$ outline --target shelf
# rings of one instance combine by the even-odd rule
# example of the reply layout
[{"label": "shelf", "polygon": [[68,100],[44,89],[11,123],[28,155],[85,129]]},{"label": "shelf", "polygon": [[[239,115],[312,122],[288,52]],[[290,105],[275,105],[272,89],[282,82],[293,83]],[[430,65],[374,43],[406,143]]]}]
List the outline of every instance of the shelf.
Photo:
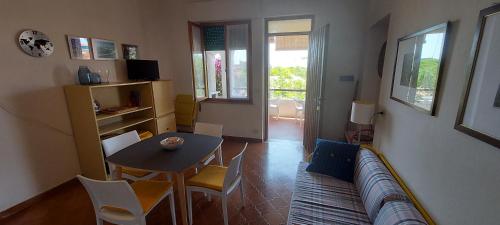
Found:
[{"label": "shelf", "polygon": [[99,121],[116,117],[133,113],[138,112],[144,111],[150,109],[152,109],[152,107],[140,107],[140,108],[133,110],[128,111],[120,113],[112,114],[102,114],[96,115],[96,120]]},{"label": "shelf", "polygon": [[149,84],[152,82],[148,81],[144,81],[140,82],[135,82],[117,83],[106,83],[95,85],[89,85],[90,88],[98,88],[115,87],[123,86],[140,85]]},{"label": "shelf", "polygon": [[113,132],[123,129],[133,126],[143,123],[153,120],[152,116],[151,118],[140,118],[128,119],[123,121],[110,124],[99,127],[99,134],[100,136],[112,133]]}]

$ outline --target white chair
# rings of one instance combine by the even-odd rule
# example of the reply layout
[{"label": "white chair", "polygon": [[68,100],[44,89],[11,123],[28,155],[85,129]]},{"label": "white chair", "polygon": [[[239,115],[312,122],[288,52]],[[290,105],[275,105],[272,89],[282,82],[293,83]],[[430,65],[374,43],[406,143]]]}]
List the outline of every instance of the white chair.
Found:
[{"label": "white chair", "polygon": [[200,170],[200,172],[187,180],[186,183],[186,187],[188,206],[188,216],[190,225],[193,223],[192,208],[192,192],[202,192],[209,195],[221,196],[224,221],[224,225],[228,225],[227,199],[230,193],[232,193],[239,185],[241,202],[241,208],[244,205],[243,188],[242,169],[244,154],[248,144],[246,143],[242,151],[231,160],[229,167],[210,165]]},{"label": "white chair", "polygon": [[[141,141],[137,131],[134,130],[129,132],[110,138],[103,140],[102,143],[103,148],[106,158],[121,150],[131,145]],[[155,173],[126,167],[122,167],[122,177],[133,181],[142,180],[148,180],[158,175],[160,173]],[[110,170],[112,180],[117,180],[116,173],[116,169],[115,165],[108,163]]]},{"label": "white chair", "polygon": [[275,119],[278,120],[280,116],[280,100],[270,100],[269,103],[269,112],[271,115],[275,115]]},{"label": "white chair", "polygon": [[[199,134],[217,137],[222,137],[223,129],[223,125],[217,124],[205,123],[201,122],[197,122],[195,125],[194,134]],[[208,165],[216,156],[217,155],[213,154],[203,161],[201,165],[197,168],[197,170],[204,166]],[[217,150],[219,165],[223,166],[222,155],[221,145]]]},{"label": "white chair", "polygon": [[175,207],[172,184],[166,181],[139,181],[129,184],[125,181],[102,181],[90,179],[80,175],[76,175],[85,188],[91,199],[95,212],[97,225],[103,225],[103,220],[114,224],[127,225],[146,225],[146,215],[160,202],[166,197],[169,196],[172,219],[172,223],[176,225],[175,211]]},{"label": "white chair", "polygon": [[295,103],[295,116],[297,120],[300,123],[304,117],[304,101],[302,100],[296,100]]}]

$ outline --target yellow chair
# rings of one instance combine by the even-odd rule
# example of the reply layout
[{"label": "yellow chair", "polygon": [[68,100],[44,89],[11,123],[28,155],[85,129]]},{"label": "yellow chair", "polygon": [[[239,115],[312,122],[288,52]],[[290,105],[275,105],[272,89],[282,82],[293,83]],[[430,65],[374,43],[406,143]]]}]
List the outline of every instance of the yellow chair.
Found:
[{"label": "yellow chair", "polygon": [[175,207],[172,184],[166,181],[148,181],[144,180],[135,182],[130,184],[125,181],[102,181],[90,179],[80,175],[76,175],[85,188],[89,195],[94,207],[96,217],[97,225],[103,225],[103,220],[114,224],[127,225],[146,225],[146,215],[160,202],[166,197],[169,196],[172,219],[172,223],[176,225],[175,211]]},{"label": "yellow chair", "polygon": [[240,190],[241,206],[244,205],[242,172],[242,164],[244,153],[247,147],[248,143],[246,143],[242,151],[231,160],[229,167],[209,165],[200,170],[199,173],[190,178],[186,182],[189,224],[193,224],[192,211],[192,192],[200,192],[211,195],[221,196],[224,221],[224,225],[228,225],[227,198],[238,186]]},{"label": "yellow chair", "polygon": [[192,95],[177,95],[175,103],[175,109],[176,125],[182,130],[183,127],[189,129],[186,131],[192,131],[193,124],[196,119],[197,108],[196,106],[197,104],[195,100]]}]

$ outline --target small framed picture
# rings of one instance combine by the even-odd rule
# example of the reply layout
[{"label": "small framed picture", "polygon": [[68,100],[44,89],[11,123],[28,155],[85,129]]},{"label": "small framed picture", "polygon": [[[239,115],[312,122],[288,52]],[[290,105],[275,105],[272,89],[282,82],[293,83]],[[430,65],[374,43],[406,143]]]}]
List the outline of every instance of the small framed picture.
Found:
[{"label": "small framed picture", "polygon": [[138,59],[138,47],[137,45],[123,44],[122,43],[123,58],[127,60],[134,60]]},{"label": "small framed picture", "polygon": [[92,46],[94,58],[96,60],[113,60],[117,59],[117,54],[115,42],[108,40],[91,38],[92,44]]},{"label": "small framed picture", "polygon": [[72,59],[87,60],[91,60],[92,58],[92,53],[89,38],[83,37],[73,36],[67,35],[68,46],[71,60]]}]

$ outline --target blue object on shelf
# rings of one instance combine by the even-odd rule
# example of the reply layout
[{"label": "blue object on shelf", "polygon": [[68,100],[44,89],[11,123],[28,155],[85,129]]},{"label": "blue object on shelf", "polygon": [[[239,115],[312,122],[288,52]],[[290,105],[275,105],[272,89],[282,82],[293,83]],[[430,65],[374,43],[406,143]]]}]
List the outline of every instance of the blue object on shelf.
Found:
[{"label": "blue object on shelf", "polygon": [[87,66],[80,66],[78,72],[78,79],[80,84],[83,85],[87,85],[91,84],[91,72]]}]

